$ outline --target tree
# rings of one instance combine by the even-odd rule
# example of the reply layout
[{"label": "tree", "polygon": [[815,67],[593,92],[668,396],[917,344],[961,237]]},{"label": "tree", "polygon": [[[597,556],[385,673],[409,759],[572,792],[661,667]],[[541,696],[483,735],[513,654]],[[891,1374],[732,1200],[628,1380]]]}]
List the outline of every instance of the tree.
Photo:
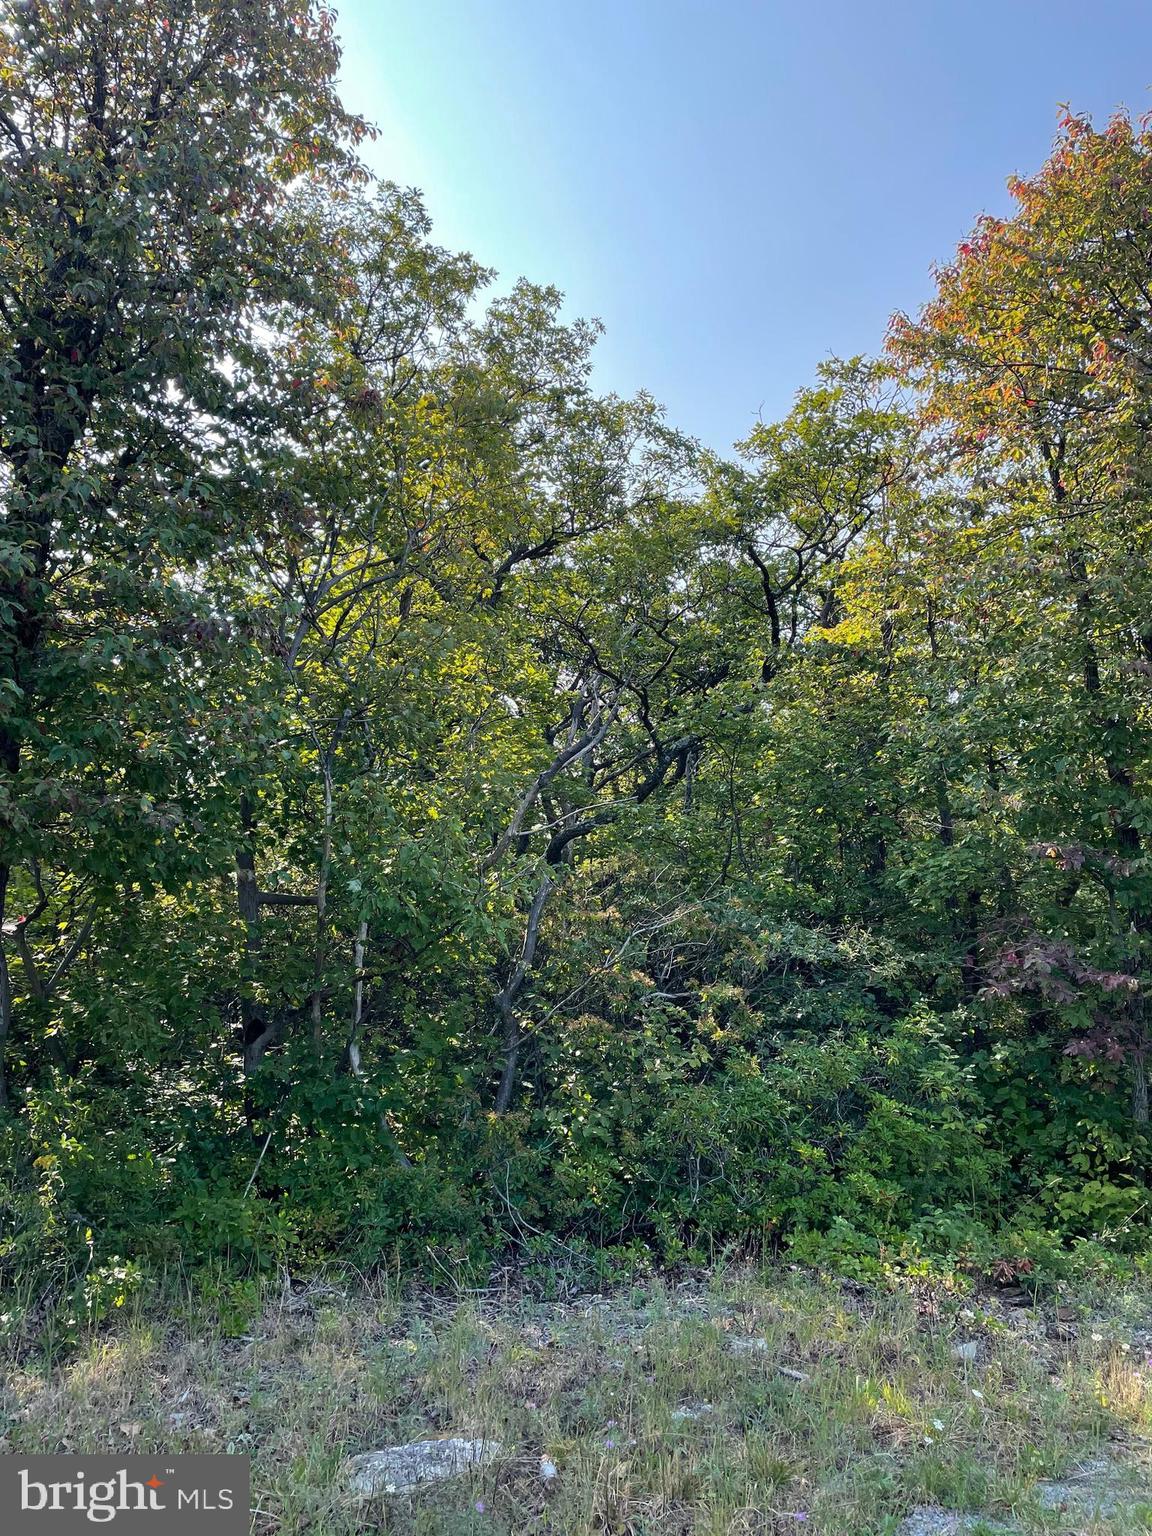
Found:
[{"label": "tree", "polygon": [[1102,131],[1067,113],[1052,156],[1037,177],[1010,183],[1020,209],[1011,220],[984,219],[940,278],[940,292],[917,322],[897,321],[892,348],[925,393],[925,413],[939,434],[940,475],[963,489],[948,520],[922,532],[933,649],[952,653],[959,728],[985,755],[985,793],[1015,825],[1015,870],[1001,863],[995,880],[1002,897],[985,919],[986,979],[998,997],[1034,996],[1039,1013],[1064,1016],[1067,1052],[1094,1062],[1129,1061],[1133,1116],[1148,1120],[1146,982],[1152,926],[1152,888],[1147,857],[1152,632],[1149,628],[1149,370],[1152,318],[1146,275],[1152,244],[1152,137],[1120,114]]},{"label": "tree", "polygon": [[[0,187],[6,226],[0,261],[0,436],[5,521],[0,569],[0,768],[4,777],[5,829],[0,861],[0,918],[19,891],[21,955],[30,956],[35,924],[54,886],[36,872],[49,865],[108,890],[131,870],[133,837],[120,796],[135,793],[165,753],[144,751],[121,711],[106,712],[99,729],[85,705],[131,672],[141,689],[192,686],[217,616],[204,577],[229,523],[223,484],[253,456],[252,441],[269,430],[258,382],[263,363],[261,317],[277,305],[313,303],[308,265],[287,217],[291,181],[303,175],[339,179],[355,171],[347,146],[365,131],[339,104],[332,85],[339,57],[329,12],[316,4],[178,0],[161,14],[127,0],[33,2],[11,8],[0,34]],[[0,1101],[7,1096],[2,1053],[12,1022],[12,980],[6,953],[0,959]],[[172,747],[177,763],[198,750],[185,738]],[[151,815],[155,785],[136,805]],[[162,735],[177,725],[172,713],[156,725]]]}]

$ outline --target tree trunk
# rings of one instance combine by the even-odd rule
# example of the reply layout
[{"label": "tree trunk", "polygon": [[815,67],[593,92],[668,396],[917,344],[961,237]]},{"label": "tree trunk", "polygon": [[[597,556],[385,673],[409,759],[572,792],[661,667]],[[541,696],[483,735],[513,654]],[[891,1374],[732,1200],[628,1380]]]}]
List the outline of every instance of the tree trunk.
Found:
[{"label": "tree trunk", "polygon": [[358,1077],[360,1070],[359,1035],[363,1017],[364,980],[363,971],[368,930],[368,919],[362,919],[358,925],[353,950],[354,983],[353,1002],[349,1031],[341,1063],[341,1071]]},{"label": "tree trunk", "polygon": [[501,1028],[504,1062],[501,1078],[494,1105],[495,1112],[500,1115],[507,1112],[513,1096],[522,1038],[516,1008],[516,1004],[528,979],[534,959],[545,905],[554,885],[551,869],[547,867],[536,890],[528,915],[520,957],[495,1001]]},{"label": "tree trunk", "polygon": [[[10,976],[5,943],[0,926],[0,1110],[6,1109],[9,1102],[9,1094],[6,1069],[6,1052],[12,1018],[12,1006]],[[0,925],[5,921],[9,872],[8,866],[0,866]]]}]

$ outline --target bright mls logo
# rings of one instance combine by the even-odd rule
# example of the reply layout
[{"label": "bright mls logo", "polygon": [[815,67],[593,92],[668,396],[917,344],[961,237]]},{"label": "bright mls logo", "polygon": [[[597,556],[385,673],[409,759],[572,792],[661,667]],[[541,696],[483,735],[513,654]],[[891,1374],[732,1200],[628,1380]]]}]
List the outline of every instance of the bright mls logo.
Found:
[{"label": "bright mls logo", "polygon": [[167,1536],[167,1532],[221,1536],[248,1536],[250,1507],[250,1465],[248,1457],[224,1455],[159,1455],[155,1457],[75,1456],[0,1456],[0,1528],[14,1536],[66,1536],[115,1523],[116,1529],[143,1536]]}]

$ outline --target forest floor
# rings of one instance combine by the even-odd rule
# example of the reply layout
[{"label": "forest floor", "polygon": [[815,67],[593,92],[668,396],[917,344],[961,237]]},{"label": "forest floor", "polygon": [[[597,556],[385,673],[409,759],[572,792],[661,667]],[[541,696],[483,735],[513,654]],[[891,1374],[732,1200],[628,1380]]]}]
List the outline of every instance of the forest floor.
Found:
[{"label": "forest floor", "polygon": [[[252,1456],[254,1536],[346,1536],[365,1531],[434,1536],[585,1536],[730,1536],[803,1531],[832,1536],[955,1536],[961,1532],[1088,1532],[1118,1536],[1152,1529],[1152,1294],[1146,1286],[1100,1296],[1053,1296],[1034,1306],[917,1281],[870,1287],[784,1269],[640,1283],[608,1294],[546,1302],[510,1285],[472,1294],[404,1297],[378,1284],[284,1282],[241,1307],[234,1292],[177,1301],[161,1314],[141,1303],[49,1359],[42,1348],[13,1345],[0,1392],[0,1450],[11,1452],[234,1451]],[[413,1491],[358,1498],[351,1490],[348,1457],[445,1436],[485,1442],[480,1463]]]}]

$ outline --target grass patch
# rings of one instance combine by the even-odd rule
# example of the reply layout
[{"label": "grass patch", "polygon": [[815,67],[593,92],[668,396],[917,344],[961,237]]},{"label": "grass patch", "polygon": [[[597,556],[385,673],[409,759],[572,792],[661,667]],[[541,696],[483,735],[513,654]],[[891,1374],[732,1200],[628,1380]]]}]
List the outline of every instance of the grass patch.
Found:
[{"label": "grass patch", "polygon": [[[263,1291],[186,1288],[162,1310],[139,1294],[53,1359],[13,1323],[2,1401],[2,1448],[11,1452],[234,1451],[252,1456],[255,1535],[343,1536],[369,1530],[420,1536],[585,1536],[727,1536],[806,1531],[832,1536],[883,1536],[921,1505],[968,1511],[1026,1532],[1086,1531],[1122,1536],[1152,1528],[1139,1490],[1149,1487],[1152,1416],[1152,1293],[1140,1291],[1016,1307],[925,1282],[869,1287],[783,1270],[725,1273],[690,1283],[659,1282],[565,1302],[542,1301],[512,1287],[460,1296],[401,1295],[386,1283],[281,1283]],[[415,1493],[356,1504],[346,1497],[340,1467],[349,1454],[444,1435],[498,1439],[506,1452],[498,1462]],[[1037,1486],[1091,1460],[1108,1462],[1126,1490],[1107,1513],[1040,1505]],[[557,1473],[542,1479],[542,1457]]]}]

